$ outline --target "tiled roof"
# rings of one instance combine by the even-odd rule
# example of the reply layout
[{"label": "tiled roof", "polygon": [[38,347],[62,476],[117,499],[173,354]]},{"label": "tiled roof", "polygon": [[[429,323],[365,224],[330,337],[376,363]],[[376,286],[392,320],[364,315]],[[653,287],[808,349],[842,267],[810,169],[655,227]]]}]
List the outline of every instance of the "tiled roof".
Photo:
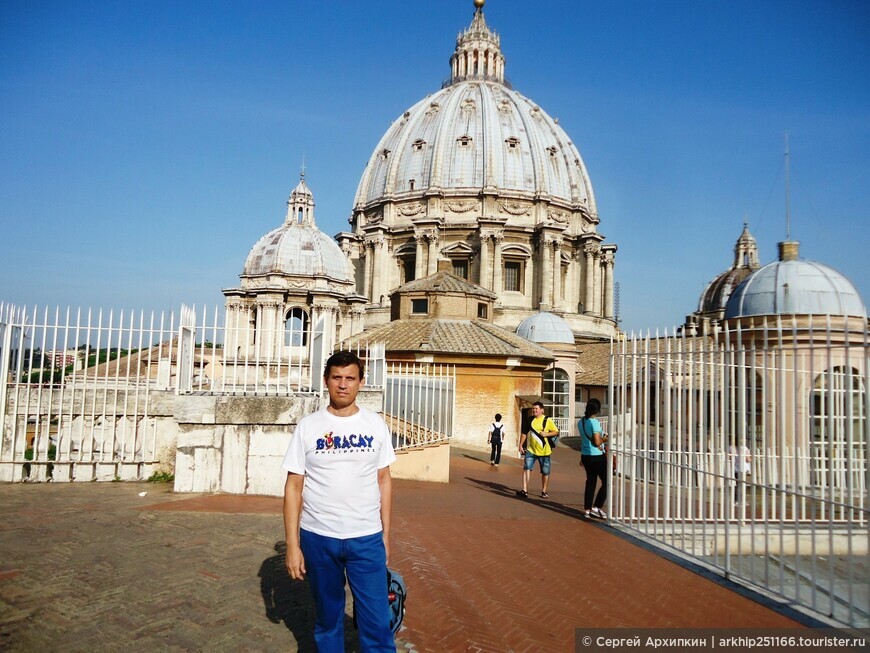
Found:
[{"label": "tiled roof", "polygon": [[445,271],[441,271],[420,279],[414,280],[404,284],[395,289],[394,293],[413,292],[422,292],[461,293],[484,297],[491,299],[497,299],[497,295],[484,288]]},{"label": "tiled roof", "polygon": [[611,342],[581,343],[578,347],[578,370],[575,376],[575,381],[578,385],[589,386],[607,386],[609,382],[609,363],[611,348]]},{"label": "tiled roof", "polygon": [[545,348],[530,342],[511,332],[488,322],[475,320],[415,319],[395,321],[371,329],[345,341],[345,346],[355,346],[360,343],[384,342],[387,351],[408,351],[467,355],[518,356],[550,360],[554,358],[552,353]]}]

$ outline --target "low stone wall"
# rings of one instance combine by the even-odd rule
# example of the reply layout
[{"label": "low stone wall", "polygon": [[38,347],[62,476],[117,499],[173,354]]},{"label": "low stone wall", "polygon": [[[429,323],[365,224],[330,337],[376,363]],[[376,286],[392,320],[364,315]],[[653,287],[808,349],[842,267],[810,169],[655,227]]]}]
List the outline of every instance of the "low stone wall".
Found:
[{"label": "low stone wall", "polygon": [[[180,429],[176,449],[175,492],[217,492],[282,496],[286,475],[280,467],[290,439],[300,418],[325,406],[325,397],[263,397],[179,396],[174,417]],[[381,391],[362,390],[358,396],[357,404],[376,411],[380,410]]]}]

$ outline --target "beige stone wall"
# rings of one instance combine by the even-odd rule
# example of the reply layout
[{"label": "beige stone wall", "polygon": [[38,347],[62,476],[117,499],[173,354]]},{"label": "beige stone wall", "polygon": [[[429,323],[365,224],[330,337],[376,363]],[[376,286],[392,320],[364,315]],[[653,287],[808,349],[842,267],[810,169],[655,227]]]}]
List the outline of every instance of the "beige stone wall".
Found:
[{"label": "beige stone wall", "polygon": [[454,424],[453,443],[473,449],[488,450],[487,438],[489,427],[496,413],[501,413],[505,427],[505,441],[502,455],[516,455],[520,432],[521,418],[516,397],[522,395],[539,395],[541,390],[541,368],[532,368],[508,370],[504,368],[474,367],[458,367],[456,382],[456,410]]}]

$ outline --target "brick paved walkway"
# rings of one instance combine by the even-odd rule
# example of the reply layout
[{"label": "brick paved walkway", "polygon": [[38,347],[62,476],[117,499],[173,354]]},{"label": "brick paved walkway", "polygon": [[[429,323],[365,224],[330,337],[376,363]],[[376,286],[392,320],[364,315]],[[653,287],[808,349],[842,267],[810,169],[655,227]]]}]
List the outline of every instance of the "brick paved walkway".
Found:
[{"label": "brick paved walkway", "polygon": [[[0,651],[310,651],[313,612],[306,584],[291,582],[284,572],[280,547],[283,536],[279,498],[175,495],[167,486],[131,483],[0,485]],[[498,469],[490,467],[482,454],[454,451],[450,485],[396,481],[393,565],[403,573],[410,589],[408,613],[398,648],[422,651],[571,651],[576,627],[795,627],[795,621],[637,545],[606,526],[580,519],[582,474],[575,451],[561,447],[554,458],[550,501],[539,499],[539,478],[533,478],[529,500],[515,497],[521,471],[517,460],[504,460]]]}]

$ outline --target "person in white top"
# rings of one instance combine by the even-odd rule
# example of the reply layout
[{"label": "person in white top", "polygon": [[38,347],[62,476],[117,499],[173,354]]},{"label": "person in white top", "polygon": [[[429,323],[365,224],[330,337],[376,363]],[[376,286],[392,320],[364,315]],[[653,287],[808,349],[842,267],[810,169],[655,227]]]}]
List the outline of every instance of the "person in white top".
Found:
[{"label": "person in white top", "polygon": [[316,608],[315,641],[319,651],[344,651],[345,579],[349,583],[353,594],[361,651],[395,651],[387,587],[387,562],[389,557],[392,491],[389,465],[395,460],[391,434],[383,419],[376,413],[356,405],[356,398],[363,381],[364,365],[354,353],[342,351],[332,355],[326,362],[324,376],[330,400],[326,407],[301,419],[291,440],[282,465],[287,472],[284,495],[284,521],[287,546],[286,567],[291,577],[297,580],[308,577]]},{"label": "person in white top", "polygon": [[751,475],[751,453],[749,449],[745,444],[741,445],[731,444],[729,450],[729,455],[735,480],[735,489],[734,500],[736,504],[742,504],[745,494],[745,490],[746,476]]}]

